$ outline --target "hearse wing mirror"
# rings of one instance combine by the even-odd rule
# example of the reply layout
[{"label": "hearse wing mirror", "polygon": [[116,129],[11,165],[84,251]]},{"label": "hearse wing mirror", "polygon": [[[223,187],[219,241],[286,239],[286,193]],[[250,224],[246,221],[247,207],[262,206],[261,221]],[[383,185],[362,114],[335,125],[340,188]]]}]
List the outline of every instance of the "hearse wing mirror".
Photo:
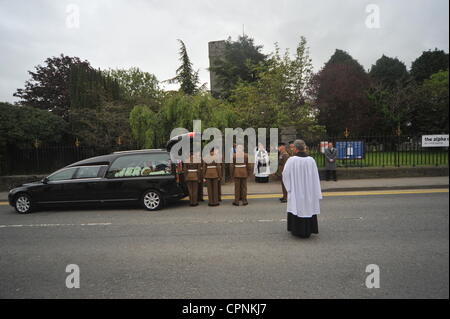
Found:
[{"label": "hearse wing mirror", "polygon": [[47,184],[49,181],[48,177],[44,177],[42,180],[43,185],[44,184]]}]

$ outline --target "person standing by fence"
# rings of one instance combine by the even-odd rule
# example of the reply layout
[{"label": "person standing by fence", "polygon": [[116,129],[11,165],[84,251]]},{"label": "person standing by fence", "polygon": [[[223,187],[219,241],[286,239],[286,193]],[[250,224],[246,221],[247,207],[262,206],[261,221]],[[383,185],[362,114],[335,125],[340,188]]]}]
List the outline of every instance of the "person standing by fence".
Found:
[{"label": "person standing by fence", "polygon": [[334,147],[332,142],[328,142],[328,146],[324,151],[325,161],[326,177],[325,175],[326,181],[330,181],[330,175],[332,175],[333,180],[337,182],[336,165],[337,151]]}]

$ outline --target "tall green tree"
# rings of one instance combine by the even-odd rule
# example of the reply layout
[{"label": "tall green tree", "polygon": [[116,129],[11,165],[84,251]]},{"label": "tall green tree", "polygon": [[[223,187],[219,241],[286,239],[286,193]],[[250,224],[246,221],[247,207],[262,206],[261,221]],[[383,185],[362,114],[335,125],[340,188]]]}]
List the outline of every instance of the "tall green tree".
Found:
[{"label": "tall green tree", "polygon": [[126,100],[133,105],[142,105],[142,104],[150,106],[153,111],[157,110],[159,106],[159,102],[162,92],[158,80],[155,75],[143,71],[136,67],[133,67],[128,69],[110,69],[104,72],[105,74],[118,81],[121,88],[121,93]]},{"label": "tall green tree", "polygon": [[138,148],[153,148],[156,143],[156,135],[158,131],[158,123],[157,114],[151,110],[148,106],[144,105],[136,105],[130,113],[129,118],[131,129],[132,135],[137,144]]},{"label": "tall green tree", "polygon": [[21,147],[31,147],[36,140],[42,143],[52,143],[61,141],[67,132],[68,128],[66,122],[59,117],[46,110],[40,110],[35,107],[14,105],[7,103],[0,103],[0,145],[15,145]]},{"label": "tall green tree", "polygon": [[25,88],[19,88],[13,95],[20,98],[20,104],[30,106],[49,111],[56,115],[61,116],[64,118],[67,116],[70,104],[70,93],[71,69],[73,65],[81,65],[91,67],[88,61],[83,61],[77,57],[70,57],[62,54],[59,56],[49,58],[45,60],[44,65],[39,65],[35,67],[35,71],[28,71],[31,78],[25,82]]},{"label": "tall green tree", "polygon": [[96,108],[107,102],[120,101],[122,100],[122,89],[118,81],[114,78],[100,70],[93,69],[92,67],[80,64],[71,65],[70,74],[70,82],[69,86],[70,98],[70,108]]},{"label": "tall green tree", "polygon": [[330,58],[325,64],[324,68],[327,68],[328,66],[337,65],[345,65],[351,67],[355,69],[355,71],[361,72],[365,72],[365,71],[362,65],[347,52],[343,50],[337,49],[336,49],[334,53]]},{"label": "tall green tree", "polygon": [[399,85],[403,85],[407,80],[409,75],[407,70],[406,65],[397,58],[392,58],[384,55],[377,60],[375,64],[371,68],[369,74],[373,81],[387,89],[392,89]]},{"label": "tall green tree", "polygon": [[402,132],[407,132],[410,126],[410,119],[412,110],[411,106],[407,102],[408,96],[414,92],[416,85],[411,81],[405,64],[396,58],[391,58],[383,55],[372,67],[369,73],[371,80],[371,87],[368,92],[368,96],[373,105],[373,112],[372,117],[374,125],[380,133],[389,135],[397,133],[399,128]]},{"label": "tall green tree", "polygon": [[323,128],[317,122],[316,114],[309,98],[309,88],[312,77],[312,65],[306,44],[306,39],[302,37],[298,45],[295,56],[291,58],[287,50],[283,56],[276,44],[275,51],[269,57],[265,65],[256,68],[258,81],[248,83],[241,81],[232,92],[230,99],[237,115],[239,125],[243,127],[279,127],[292,126],[296,127],[298,133],[306,138],[323,132]]},{"label": "tall green tree", "polygon": [[373,129],[375,131],[372,105],[367,95],[370,85],[370,80],[368,75],[362,66],[346,52],[341,50],[336,50],[324,67],[316,76],[315,81],[315,105],[319,112],[319,124],[326,126],[328,134],[337,136],[342,134],[345,129],[349,129],[352,134],[359,135],[368,135]]},{"label": "tall green tree", "polygon": [[254,68],[266,60],[267,56],[261,52],[263,46],[254,44],[254,40],[246,35],[238,37],[237,41],[233,41],[229,37],[225,44],[225,49],[223,53],[223,57],[219,58],[210,68],[210,71],[215,73],[218,77],[221,88],[219,96],[223,98],[227,98],[231,95],[231,91],[236,87],[239,82],[251,83],[257,81],[257,72]]},{"label": "tall green tree", "polygon": [[71,108],[69,111],[69,122],[72,139],[78,139],[82,145],[106,149],[105,152],[114,151],[113,146],[120,148],[127,148],[134,147],[132,140],[129,119],[129,114],[131,110],[131,106],[117,102],[107,102],[94,108]]},{"label": "tall green tree", "polygon": [[411,119],[411,126],[413,131],[417,133],[449,133],[449,71],[440,71],[430,76],[430,78],[424,81],[422,85],[418,86],[414,93],[409,96],[409,104],[414,106],[414,110]]},{"label": "tall green tree", "polygon": [[429,79],[431,75],[432,75],[440,71],[445,71],[449,69],[449,54],[444,52],[443,50],[438,50],[439,49],[432,50],[424,51],[421,56],[412,62],[411,70],[410,72],[412,76],[418,83],[422,83],[425,79]]},{"label": "tall green tree", "polygon": [[186,46],[182,40],[178,40],[180,44],[179,57],[181,63],[180,67],[176,70],[176,76],[168,81],[170,83],[180,83],[180,91],[184,93],[189,95],[193,95],[199,92],[203,87],[200,86],[200,82],[199,78],[198,71],[194,71],[192,62],[191,62],[187,52]]}]

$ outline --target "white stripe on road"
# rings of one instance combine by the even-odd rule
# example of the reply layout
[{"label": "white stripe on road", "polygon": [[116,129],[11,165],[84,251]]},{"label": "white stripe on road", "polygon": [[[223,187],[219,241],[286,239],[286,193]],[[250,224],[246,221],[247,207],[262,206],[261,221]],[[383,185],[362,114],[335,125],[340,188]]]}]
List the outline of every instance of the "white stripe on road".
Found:
[{"label": "white stripe on road", "polygon": [[58,227],[77,226],[108,226],[113,224],[111,223],[88,223],[84,224],[39,224],[19,225],[0,225],[0,228],[12,228],[31,227]]}]

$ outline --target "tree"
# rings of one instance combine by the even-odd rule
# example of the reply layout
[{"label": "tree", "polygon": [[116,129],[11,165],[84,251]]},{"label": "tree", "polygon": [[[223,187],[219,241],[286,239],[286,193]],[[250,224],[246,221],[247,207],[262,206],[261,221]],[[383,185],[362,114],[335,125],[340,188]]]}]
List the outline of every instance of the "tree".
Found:
[{"label": "tree", "polygon": [[193,70],[193,66],[187,53],[186,46],[182,40],[178,40],[180,44],[180,48],[179,52],[181,64],[176,72],[176,76],[168,81],[170,83],[180,83],[180,91],[184,93],[189,95],[193,95],[199,92],[204,86],[200,87],[199,85],[200,81],[199,79],[198,72]]},{"label": "tree", "polygon": [[67,124],[59,117],[46,110],[41,110],[27,106],[12,105],[8,103],[0,103],[0,145],[4,146],[9,145],[15,145],[21,147],[30,147],[37,140],[41,143],[48,143],[59,142],[67,132]]},{"label": "tree", "polygon": [[94,108],[72,108],[69,112],[70,131],[73,139],[78,138],[82,145],[103,148],[107,152],[113,151],[112,146],[117,145],[120,138],[121,148],[128,148],[133,146],[132,142],[130,126],[128,119],[131,108],[124,104],[109,102]]},{"label": "tree", "polygon": [[237,41],[233,41],[229,37],[225,44],[225,48],[223,57],[218,59],[210,68],[210,72],[214,72],[218,77],[221,88],[220,97],[227,98],[231,95],[231,91],[236,87],[239,82],[244,82],[248,83],[255,82],[257,79],[255,67],[259,65],[265,61],[267,56],[261,53],[262,47],[261,45],[255,45],[254,40],[246,35],[238,37]]},{"label": "tree", "polygon": [[103,73],[118,81],[121,88],[121,93],[126,100],[133,105],[142,105],[142,104],[150,106],[155,112],[159,106],[161,95],[161,90],[159,86],[159,82],[156,77],[156,76],[150,73],[142,71],[138,67],[133,67],[129,69],[111,69]]},{"label": "tree", "polygon": [[437,48],[433,51],[429,50],[422,53],[422,55],[412,62],[411,71],[410,71],[412,76],[418,83],[422,83],[425,79],[429,79],[431,75],[436,73],[440,71],[444,71],[449,69],[449,54],[444,52],[443,50],[438,50]]},{"label": "tree", "polygon": [[366,72],[365,71],[361,64],[356,60],[348,53],[344,50],[336,49],[334,53],[330,58],[325,64],[325,68],[332,65],[346,65],[351,67],[355,69],[355,71],[364,72]]},{"label": "tree", "polygon": [[371,87],[368,92],[368,96],[373,105],[373,114],[372,118],[378,131],[387,134],[395,134],[400,127],[402,132],[406,132],[410,126],[411,106],[407,102],[408,96],[414,92],[416,86],[415,83],[411,82],[405,64],[396,58],[391,58],[384,55],[372,66],[369,74],[371,78]]},{"label": "tree", "polygon": [[294,59],[290,58],[288,51],[282,56],[277,45],[275,47],[275,52],[271,54],[264,65],[255,68],[258,81],[252,82],[239,82],[230,97],[234,109],[238,116],[238,123],[243,127],[276,127],[295,126],[298,133],[306,138],[322,132],[324,128],[317,124],[316,114],[309,100],[309,88],[312,77],[312,65],[306,45],[306,39],[302,37],[296,51]]},{"label": "tree", "polygon": [[399,85],[403,85],[408,78],[408,72],[405,64],[396,58],[391,58],[384,55],[376,61],[375,65],[373,65],[369,73],[370,77],[378,84],[387,89],[392,89]]},{"label": "tree", "polygon": [[411,96],[415,96],[419,86],[413,81],[408,81],[401,85],[396,85],[391,88],[386,88],[383,83],[378,82],[372,83],[372,86],[368,92],[368,97],[372,104],[373,108],[373,112],[371,118],[373,122],[373,127],[376,128],[377,133],[392,135],[397,133],[399,128],[404,133],[413,133],[411,130],[411,118],[414,108],[414,103],[411,103]]},{"label": "tree", "polygon": [[85,65],[75,64],[71,66],[70,73],[70,82],[69,86],[70,90],[70,109],[77,108],[97,108],[105,103],[122,100],[122,89],[116,79],[105,73],[100,70],[97,70]]},{"label": "tree", "polygon": [[448,133],[449,129],[449,71],[441,71],[432,75],[429,79],[425,80],[421,86],[419,86],[415,93],[410,95],[408,102],[415,107],[412,115],[411,124],[413,130],[417,133],[428,133],[433,132]]},{"label": "tree", "polygon": [[372,116],[374,115],[367,93],[370,87],[370,81],[368,76],[363,67],[347,53],[341,50],[336,51],[320,72],[316,76],[315,81],[315,105],[319,112],[319,124],[326,126],[327,134],[334,135],[341,135],[347,127],[355,135],[369,134],[375,122]]},{"label": "tree", "polygon": [[20,104],[30,106],[49,111],[64,118],[67,116],[70,103],[70,81],[71,67],[74,65],[83,65],[86,67],[91,67],[88,61],[82,61],[77,57],[72,57],[61,55],[57,57],[52,57],[45,60],[45,65],[39,65],[35,67],[36,71],[28,71],[32,79],[25,81],[25,89],[18,89],[13,95],[21,99]]},{"label": "tree", "polygon": [[223,101],[215,99],[208,92],[203,92],[196,95],[188,95],[181,92],[168,92],[163,96],[160,110],[157,113],[152,111],[148,106],[143,105],[135,106],[130,115],[130,124],[132,129],[133,137],[140,147],[153,148],[164,147],[171,133],[174,128],[185,128],[191,131],[193,130],[193,120],[202,120],[202,128],[215,127],[223,131],[227,127],[232,127],[236,122],[236,118],[229,104]]}]

